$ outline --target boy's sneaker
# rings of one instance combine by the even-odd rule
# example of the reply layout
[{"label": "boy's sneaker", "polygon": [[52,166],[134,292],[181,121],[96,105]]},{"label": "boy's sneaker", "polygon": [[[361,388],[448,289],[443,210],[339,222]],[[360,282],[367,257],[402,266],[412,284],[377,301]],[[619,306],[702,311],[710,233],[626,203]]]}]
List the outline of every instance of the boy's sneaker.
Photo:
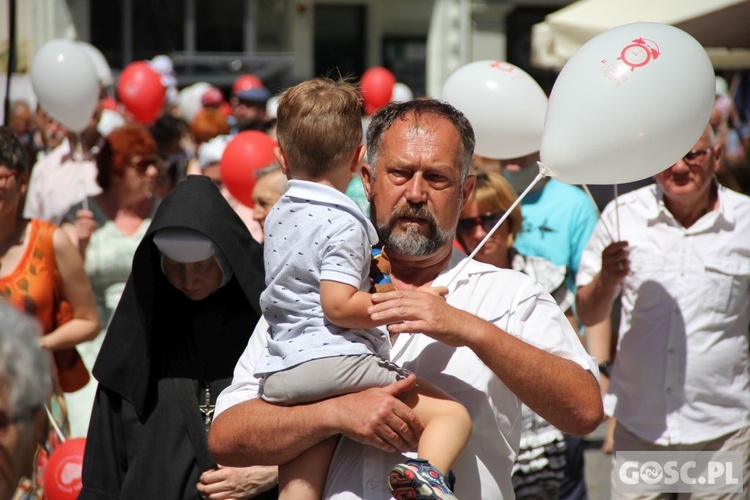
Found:
[{"label": "boy's sneaker", "polygon": [[457,500],[450,487],[448,478],[441,472],[426,460],[417,458],[408,460],[405,464],[398,464],[390,472],[388,478],[388,486],[395,500]]}]

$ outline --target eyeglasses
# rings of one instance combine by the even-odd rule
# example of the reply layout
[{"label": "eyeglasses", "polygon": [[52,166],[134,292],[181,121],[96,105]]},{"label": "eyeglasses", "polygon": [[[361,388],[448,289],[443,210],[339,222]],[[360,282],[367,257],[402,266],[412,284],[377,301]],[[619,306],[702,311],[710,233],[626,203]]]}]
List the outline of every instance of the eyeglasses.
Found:
[{"label": "eyeglasses", "polygon": [[476,226],[481,226],[485,232],[490,232],[503,215],[503,213],[486,213],[476,217],[459,219],[457,227],[457,232],[463,234],[470,234],[475,231]]},{"label": "eyeglasses", "polygon": [[708,153],[712,151],[712,147],[708,147],[703,149],[692,149],[687,153],[683,156],[683,160],[687,163],[698,163],[702,162]]},{"label": "eyeglasses", "polygon": [[12,169],[4,173],[0,173],[0,185],[4,185],[3,186],[7,185],[8,179],[9,179],[16,176],[20,172],[16,169]]}]

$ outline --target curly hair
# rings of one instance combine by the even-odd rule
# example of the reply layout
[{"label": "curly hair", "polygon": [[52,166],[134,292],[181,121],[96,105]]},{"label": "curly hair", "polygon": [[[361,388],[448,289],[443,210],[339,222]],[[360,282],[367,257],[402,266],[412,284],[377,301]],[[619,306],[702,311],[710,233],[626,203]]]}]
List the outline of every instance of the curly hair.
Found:
[{"label": "curly hair", "polygon": [[7,125],[0,127],[0,164],[8,167],[9,169],[24,172],[29,169],[25,151],[20,141],[13,131]]},{"label": "curly hair", "polygon": [[105,139],[104,144],[97,157],[97,166],[98,170],[97,182],[104,191],[110,188],[113,177],[122,177],[134,158],[154,156],[157,151],[156,143],[146,128],[137,124],[127,124],[112,131]]},{"label": "curly hair", "polygon": [[197,144],[201,144],[208,141],[213,138],[220,135],[227,135],[230,131],[230,127],[224,112],[218,109],[211,109],[205,108],[197,113],[190,127],[190,132]]}]

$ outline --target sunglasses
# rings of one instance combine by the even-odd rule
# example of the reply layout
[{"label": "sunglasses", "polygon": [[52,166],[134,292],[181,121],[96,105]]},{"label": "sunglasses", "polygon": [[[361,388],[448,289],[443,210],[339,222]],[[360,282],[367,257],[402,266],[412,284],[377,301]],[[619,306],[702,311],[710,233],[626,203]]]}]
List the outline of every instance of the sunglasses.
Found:
[{"label": "sunglasses", "polygon": [[701,162],[712,149],[711,147],[701,149],[692,149],[687,153],[683,156],[683,160],[690,163]]},{"label": "sunglasses", "polygon": [[138,157],[134,157],[131,161],[131,165],[133,166],[142,173],[145,173],[148,169],[152,165],[159,169],[161,163],[159,158],[155,156],[143,157],[145,158]]},{"label": "sunglasses", "polygon": [[476,226],[481,226],[485,232],[489,232],[502,217],[505,214],[501,213],[486,213],[475,217],[459,219],[457,227],[457,232],[461,234],[470,234],[475,231]]}]

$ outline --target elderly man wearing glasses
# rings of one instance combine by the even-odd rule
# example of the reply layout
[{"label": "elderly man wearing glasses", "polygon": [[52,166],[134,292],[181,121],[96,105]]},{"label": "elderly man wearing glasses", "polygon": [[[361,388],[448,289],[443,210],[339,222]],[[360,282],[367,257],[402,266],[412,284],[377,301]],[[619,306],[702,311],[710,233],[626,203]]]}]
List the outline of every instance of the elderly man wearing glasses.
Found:
[{"label": "elderly man wearing glasses", "polygon": [[[719,186],[714,176],[721,166],[722,151],[709,125],[690,151],[673,165],[655,176],[656,184],[628,193],[607,206],[584,252],[578,277],[577,306],[583,324],[595,323],[610,314],[614,297],[622,292],[622,314],[619,343],[610,387],[605,399],[605,411],[619,421],[614,434],[614,451],[737,451],[743,460],[744,492],[733,498],[745,498],[750,488],[750,344],[748,328],[750,321],[750,198]],[[627,498],[613,479],[613,498]],[[616,224],[619,211],[619,242]]]},{"label": "elderly man wearing glasses", "polygon": [[20,478],[31,476],[37,446],[43,439],[46,433],[47,421],[43,406],[51,392],[50,359],[38,345],[38,340],[42,334],[40,325],[5,302],[0,301],[0,330],[2,334],[0,345],[0,500],[12,499]]}]

